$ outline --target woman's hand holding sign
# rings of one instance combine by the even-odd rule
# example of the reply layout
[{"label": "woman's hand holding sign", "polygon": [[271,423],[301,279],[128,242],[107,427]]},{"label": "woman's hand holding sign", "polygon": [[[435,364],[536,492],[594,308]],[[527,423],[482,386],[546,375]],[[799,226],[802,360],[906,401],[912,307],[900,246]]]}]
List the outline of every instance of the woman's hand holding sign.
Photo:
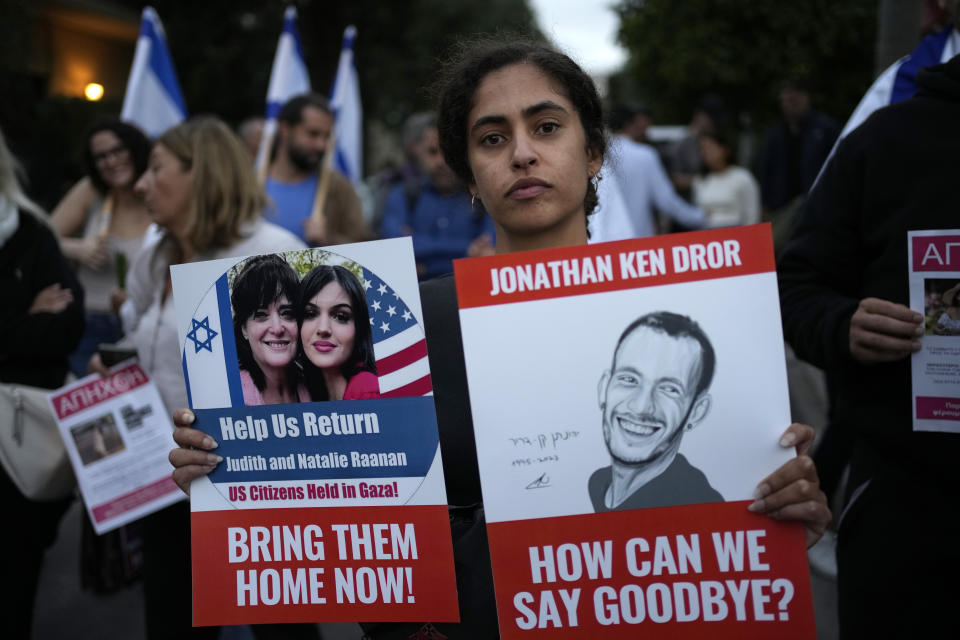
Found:
[{"label": "woman's hand holding sign", "polygon": [[804,523],[806,530],[806,540],[808,548],[819,540],[832,518],[825,494],[820,490],[818,475],[813,461],[806,453],[813,443],[815,434],[812,428],[806,425],[793,423],[779,440],[782,447],[796,447],[797,457],[789,461],[759,483],[755,492],[755,501],[747,508],[753,512],[767,515],[778,520],[796,520]]},{"label": "woman's hand holding sign", "polygon": [[174,468],[173,479],[185,493],[190,494],[190,485],[193,480],[208,474],[222,461],[222,457],[208,452],[218,446],[217,442],[204,432],[190,427],[195,420],[194,413],[187,408],[174,412],[173,419],[175,426],[173,437],[179,448],[173,449],[169,455],[169,459]]}]

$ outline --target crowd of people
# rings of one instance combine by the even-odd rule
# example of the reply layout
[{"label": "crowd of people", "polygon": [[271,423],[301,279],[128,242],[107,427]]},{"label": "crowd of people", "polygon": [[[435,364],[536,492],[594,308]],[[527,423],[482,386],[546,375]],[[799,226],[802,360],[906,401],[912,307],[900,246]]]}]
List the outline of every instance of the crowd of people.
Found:
[{"label": "crowd of people", "polygon": [[[843,520],[856,530],[841,542],[841,620],[849,637],[859,637],[879,603],[913,616],[946,616],[956,588],[950,570],[960,564],[950,542],[958,527],[947,472],[955,447],[949,434],[914,434],[910,427],[908,355],[917,350],[924,316],[906,306],[906,230],[950,228],[948,170],[957,150],[955,136],[944,142],[958,111],[960,57],[919,75],[920,96],[879,114],[845,140],[817,181],[840,127],[812,108],[806,87],[791,78],[780,89],[781,116],[763,142],[757,179],[738,163],[736,140],[716,96],[703,100],[685,139],[659,150],[645,138],[650,113],[641,107],[617,107],[607,121],[593,81],[571,59],[541,44],[481,40],[467,44],[446,69],[438,110],[410,117],[403,133],[405,164],[378,183],[370,217],[347,178],[322,165],[334,119],[326,100],[312,93],[291,99],[280,112],[276,146],[262,186],[242,138],[216,117],[197,117],[172,128],[152,142],[130,124],[108,119],[89,128],[82,148],[86,172],[49,217],[24,194],[14,158],[0,137],[0,271],[10,303],[4,312],[0,380],[56,389],[72,374],[107,372],[97,346],[111,342],[135,351],[175,422],[174,478],[183,489],[220,462],[211,439],[191,426],[171,295],[169,265],[397,236],[413,236],[449,502],[462,623],[431,627],[451,638],[496,637],[497,626],[472,423],[451,269],[452,259],[648,235],[673,228],[712,228],[773,220],[777,234],[785,334],[800,355],[829,370],[838,382],[836,423],[856,434],[847,500],[858,508]],[[249,261],[237,276],[232,302],[244,397],[248,404],[376,397],[376,380],[363,294],[351,273],[317,266],[300,281],[284,261],[268,257]],[[189,507],[181,502],[145,518],[143,528],[145,624],[149,638],[216,636],[217,628],[191,628]],[[752,511],[802,523],[813,545],[832,519],[808,453],[815,431],[787,424],[779,446],[796,448],[798,456],[759,482]],[[14,637],[29,637],[35,590],[43,556],[70,501],[30,502],[2,473],[0,487],[18,522],[13,574],[21,586],[7,623]],[[318,637],[315,625],[255,625],[257,638]],[[937,323],[956,331],[960,297],[955,286],[940,293]],[[420,624],[364,624],[370,638],[408,638],[426,627]],[[888,534],[887,530],[912,553],[890,554]]]}]

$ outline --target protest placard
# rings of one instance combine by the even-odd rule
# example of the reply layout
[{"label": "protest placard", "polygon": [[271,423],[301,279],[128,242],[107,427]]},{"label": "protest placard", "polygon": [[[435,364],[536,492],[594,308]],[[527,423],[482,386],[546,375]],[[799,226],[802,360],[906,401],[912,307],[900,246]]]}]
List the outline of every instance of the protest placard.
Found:
[{"label": "protest placard", "polygon": [[960,433],[960,229],[908,232],[908,262],[910,307],[925,316],[925,334],[921,340],[922,349],[911,356],[913,403],[913,427],[915,431],[934,431]]},{"label": "protest placard", "polygon": [[790,419],[772,242],[768,224],[618,242],[502,255],[454,263],[466,364],[490,544],[501,633],[504,638],[618,637],[673,638],[812,638],[815,634],[802,525],[781,523],[747,511],[757,483],[794,455],[777,444]]},{"label": "protest placard", "polygon": [[405,238],[176,266],[171,270],[189,399],[197,417],[195,425],[219,442],[215,452],[224,459],[210,475],[195,481],[191,488],[194,625],[328,621],[456,621],[458,612],[445,488],[411,241]]},{"label": "protest placard", "polygon": [[171,478],[172,468],[168,460],[169,450],[174,446],[171,423],[156,388],[136,361],[131,360],[112,367],[108,376],[91,375],[51,393],[48,398],[59,427],[93,526],[97,534],[103,534],[185,498]]}]

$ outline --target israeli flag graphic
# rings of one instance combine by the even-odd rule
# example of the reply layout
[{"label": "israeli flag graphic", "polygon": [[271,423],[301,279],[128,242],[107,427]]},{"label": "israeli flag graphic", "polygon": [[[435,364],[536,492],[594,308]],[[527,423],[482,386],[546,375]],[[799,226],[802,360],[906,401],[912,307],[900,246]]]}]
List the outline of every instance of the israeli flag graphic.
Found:
[{"label": "israeli flag graphic", "polygon": [[179,330],[186,337],[182,341],[182,362],[190,407],[224,407],[234,405],[243,406],[242,392],[236,368],[236,347],[232,322],[227,271],[236,259],[211,261],[204,265],[217,265],[212,269],[219,269],[220,275],[199,302],[192,314]]}]

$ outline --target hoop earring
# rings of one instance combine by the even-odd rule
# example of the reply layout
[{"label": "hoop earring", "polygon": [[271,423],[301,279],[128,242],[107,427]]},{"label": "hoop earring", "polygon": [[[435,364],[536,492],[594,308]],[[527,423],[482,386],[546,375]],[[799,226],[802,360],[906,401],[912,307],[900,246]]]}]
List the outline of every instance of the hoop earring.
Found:
[{"label": "hoop earring", "polygon": [[595,191],[598,191],[600,182],[602,179],[599,173],[592,176],[589,180],[593,185]]}]

